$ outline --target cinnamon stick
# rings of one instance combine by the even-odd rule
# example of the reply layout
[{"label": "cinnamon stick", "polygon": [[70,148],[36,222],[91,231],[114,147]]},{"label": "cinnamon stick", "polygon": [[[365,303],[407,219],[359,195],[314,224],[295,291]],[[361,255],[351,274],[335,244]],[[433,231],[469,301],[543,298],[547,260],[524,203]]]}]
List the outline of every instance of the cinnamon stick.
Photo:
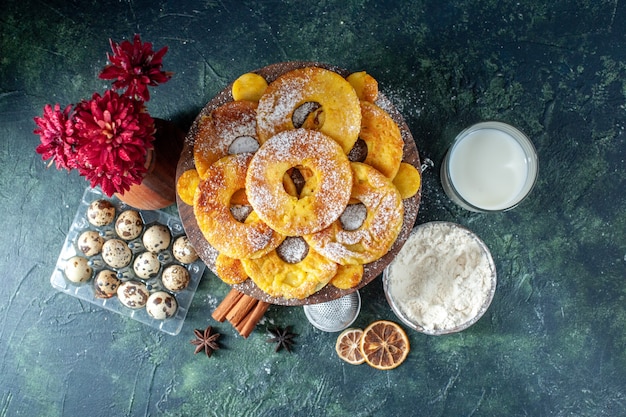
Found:
[{"label": "cinnamon stick", "polygon": [[223,322],[228,314],[244,294],[233,288],[230,291],[214,311],[212,314],[212,317],[219,322]]},{"label": "cinnamon stick", "polygon": [[226,318],[233,326],[237,326],[244,318],[254,307],[257,304],[258,300],[252,297],[248,296],[244,294],[239,299],[233,307],[226,316]]},{"label": "cinnamon stick", "polygon": [[256,326],[259,321],[263,316],[267,310],[269,308],[270,304],[263,301],[259,301],[254,308],[246,317],[243,321],[243,326],[242,324],[241,329],[237,328],[238,332],[245,338],[249,336]]}]

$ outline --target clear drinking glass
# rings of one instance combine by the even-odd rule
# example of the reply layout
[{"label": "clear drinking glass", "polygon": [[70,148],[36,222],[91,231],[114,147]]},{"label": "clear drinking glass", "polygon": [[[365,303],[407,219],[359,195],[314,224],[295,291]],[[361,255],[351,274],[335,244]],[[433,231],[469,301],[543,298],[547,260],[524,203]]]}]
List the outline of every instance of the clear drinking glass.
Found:
[{"label": "clear drinking glass", "polygon": [[501,122],[490,121],[476,124],[459,133],[447,153],[441,167],[441,179],[444,190],[451,200],[467,210],[478,212],[499,212],[509,210],[517,206],[531,191],[536,181],[538,170],[538,157],[534,146],[525,134],[513,127]]}]

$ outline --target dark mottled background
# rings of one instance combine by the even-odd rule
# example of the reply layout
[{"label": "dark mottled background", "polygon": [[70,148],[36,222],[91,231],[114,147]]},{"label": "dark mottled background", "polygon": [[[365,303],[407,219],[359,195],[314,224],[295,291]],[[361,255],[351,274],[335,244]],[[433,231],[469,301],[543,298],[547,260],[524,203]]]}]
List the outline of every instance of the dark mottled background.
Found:
[{"label": "dark mottled background", "polygon": [[[75,416],[199,415],[216,416],[618,416],[626,414],[626,146],[624,133],[626,110],[626,3],[618,0],[539,0],[379,1],[357,0],[329,1],[64,1],[4,0],[0,6],[0,283],[0,415]],[[208,100],[240,74],[271,63],[288,60],[317,60],[371,73],[406,118],[423,158],[432,158],[436,167],[425,173],[422,205],[417,221],[450,220],[470,227],[490,246],[500,276],[491,310],[475,325],[458,335],[432,337],[409,331],[412,349],[406,363],[389,373],[342,363],[334,353],[335,334],[322,333],[309,325],[301,308],[272,307],[252,337],[244,341],[226,324],[215,323],[209,316],[228,288],[210,273],[205,273],[180,336],[173,337],[53,290],[48,281],[86,183],[81,177],[47,168],[35,152],[34,118],[46,103],[73,103],[107,87],[96,75],[106,61],[109,38],[120,41],[135,34],[169,49],[164,66],[175,73],[174,79],[153,91],[149,109],[154,116],[173,120],[185,129]],[[506,121],[530,135],[540,155],[540,178],[530,198],[513,211],[500,214],[475,214],[457,208],[442,194],[437,167],[453,137],[467,125],[487,119]],[[395,319],[385,300],[379,278],[362,291],[363,308],[355,325],[363,327],[377,319]],[[223,335],[223,348],[210,358],[193,355],[192,330],[212,323]],[[271,325],[293,325],[299,341],[294,353],[274,352],[265,331]]]}]

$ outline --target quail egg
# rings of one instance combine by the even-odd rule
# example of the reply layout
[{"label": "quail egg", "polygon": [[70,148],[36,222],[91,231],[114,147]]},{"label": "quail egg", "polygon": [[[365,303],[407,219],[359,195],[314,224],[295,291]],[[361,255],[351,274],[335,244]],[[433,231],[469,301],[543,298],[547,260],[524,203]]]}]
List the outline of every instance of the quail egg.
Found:
[{"label": "quail egg", "polygon": [[164,269],[162,276],[162,282],[165,288],[171,291],[180,291],[184,289],[188,286],[190,281],[190,277],[189,273],[186,268],[180,265],[175,264],[169,266]]},{"label": "quail egg", "polygon": [[82,233],[79,237],[77,241],[77,247],[84,255],[89,256],[94,256],[100,253],[101,250],[104,243],[104,239],[97,231],[89,230]]},{"label": "quail egg", "polygon": [[157,276],[160,269],[160,263],[158,258],[156,254],[152,252],[144,252],[137,256],[134,262],[133,267],[135,274],[140,278],[147,279]]},{"label": "quail egg", "polygon": [[197,253],[189,241],[188,236],[181,236],[176,239],[173,245],[172,250],[174,257],[180,262],[187,264],[194,262],[198,259]]},{"label": "quail egg", "polygon": [[130,264],[132,257],[132,253],[126,242],[118,239],[110,239],[103,244],[102,251],[102,258],[106,264],[114,268],[122,268]]},{"label": "quail egg", "polygon": [[114,219],[116,210],[114,206],[109,200],[100,199],[92,202],[89,206],[87,210],[87,218],[90,223],[95,226],[99,227],[107,225],[111,223]]},{"label": "quail egg", "polygon": [[96,276],[94,282],[94,286],[95,296],[98,298],[104,298],[104,299],[113,297],[117,292],[117,290],[121,282],[117,277],[116,272],[106,269],[99,272]]},{"label": "quail egg", "polygon": [[80,283],[88,281],[91,278],[93,271],[86,258],[78,256],[74,256],[69,259],[66,263],[64,268],[64,272],[68,280],[75,283]]},{"label": "quail egg", "polygon": [[132,281],[125,281],[117,288],[117,295],[121,303],[125,306],[134,309],[138,309],[145,306],[150,295],[146,285],[140,282]]},{"label": "quail egg", "polygon": [[156,224],[149,227],[145,232],[143,236],[143,244],[146,249],[151,252],[157,253],[169,247],[171,240],[171,235],[169,229],[165,226],[160,224]]},{"label": "quail egg", "polygon": [[142,232],[144,223],[140,215],[137,211],[133,210],[126,210],[119,215],[116,221],[115,226],[115,230],[118,236],[123,239],[127,241],[132,240],[140,236],[141,232]]},{"label": "quail egg", "polygon": [[146,310],[149,315],[155,319],[162,320],[172,317],[176,313],[177,307],[177,302],[174,296],[164,291],[159,291],[150,295],[146,304]]}]

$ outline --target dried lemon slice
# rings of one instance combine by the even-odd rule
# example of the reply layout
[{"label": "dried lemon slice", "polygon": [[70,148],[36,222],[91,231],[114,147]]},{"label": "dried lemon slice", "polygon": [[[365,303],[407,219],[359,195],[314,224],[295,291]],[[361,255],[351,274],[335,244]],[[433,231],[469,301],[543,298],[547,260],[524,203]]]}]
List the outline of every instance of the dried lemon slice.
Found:
[{"label": "dried lemon slice", "polygon": [[377,369],[384,370],[388,370],[393,369],[400,365],[406,358],[410,350],[410,346],[408,337],[405,331],[397,324],[393,322],[384,320],[380,320],[369,325],[363,332],[360,345],[365,361],[371,366]]},{"label": "dried lemon slice", "polygon": [[343,360],[354,365],[361,364],[366,360],[361,350],[360,346],[363,330],[355,328],[348,328],[339,335],[336,342],[335,349],[339,357]]}]

